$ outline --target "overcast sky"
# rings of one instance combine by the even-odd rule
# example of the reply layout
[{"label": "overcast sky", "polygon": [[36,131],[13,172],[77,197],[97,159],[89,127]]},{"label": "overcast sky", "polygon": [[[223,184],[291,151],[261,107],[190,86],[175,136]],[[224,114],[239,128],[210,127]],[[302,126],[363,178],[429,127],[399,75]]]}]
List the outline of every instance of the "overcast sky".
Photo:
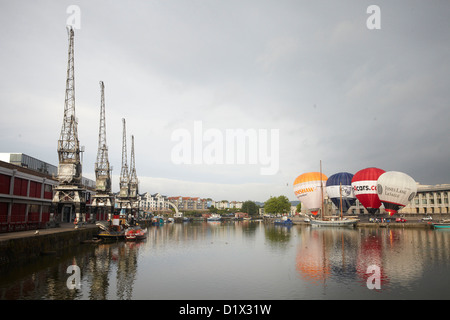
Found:
[{"label": "overcast sky", "polygon": [[[302,172],[319,171],[322,160],[323,173],[328,176],[341,171],[353,173],[368,167],[405,172],[422,184],[450,183],[450,107],[450,1],[396,1],[206,0],[90,1],[0,1],[0,152],[21,152],[53,164],[58,165],[57,145],[63,118],[68,42],[66,24],[77,17],[75,12],[66,13],[71,4],[79,7],[79,29],[75,29],[75,85],[79,140],[85,148],[83,156],[83,175],[95,180],[94,167],[97,153],[100,103],[100,80],[105,84],[107,142],[110,162],[113,167],[113,190],[118,191],[122,154],[122,117],[127,121],[128,155],[131,149],[131,134],[135,137],[136,170],[140,181],[140,191],[175,196],[210,197],[214,199],[266,201],[270,196],[284,195],[295,201],[292,183]],[[279,132],[279,169],[276,174],[261,175],[262,158],[258,156],[258,163],[230,164],[175,164],[171,153],[179,143],[170,138],[182,128],[194,135],[195,121],[200,121],[203,129],[226,134],[227,130],[244,129]],[[374,4],[380,7],[380,29],[368,29],[367,22],[373,15],[366,8]]]}]

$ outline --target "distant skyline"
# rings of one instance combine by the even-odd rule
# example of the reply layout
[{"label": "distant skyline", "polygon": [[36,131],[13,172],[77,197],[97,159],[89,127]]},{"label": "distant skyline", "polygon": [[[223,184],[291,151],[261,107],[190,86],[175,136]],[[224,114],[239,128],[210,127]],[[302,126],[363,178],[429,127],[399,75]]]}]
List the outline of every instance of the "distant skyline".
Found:
[{"label": "distant skyline", "polygon": [[[296,201],[292,184],[296,177],[304,172],[319,171],[320,160],[327,176],[340,172],[354,173],[368,167],[405,172],[423,185],[450,183],[450,136],[448,126],[450,118],[450,35],[450,2],[407,0],[396,1],[322,0],[239,1],[199,0],[105,1],[0,1],[0,67],[3,75],[0,81],[0,152],[20,152],[52,164],[58,165],[57,144],[63,118],[68,42],[66,23],[75,23],[75,90],[79,140],[85,151],[83,155],[83,176],[95,180],[94,168],[97,152],[100,103],[99,80],[105,83],[106,129],[110,163],[113,167],[113,190],[118,192],[121,163],[122,118],[126,118],[128,154],[131,148],[131,134],[135,140],[136,166],[141,192],[242,201],[249,200],[264,202],[271,196],[284,195]],[[266,133],[278,132],[278,156],[271,159],[276,172],[261,175],[261,168],[266,167],[274,144],[247,146],[244,161],[226,161],[228,155],[219,153],[227,132],[238,129]],[[202,123],[202,161],[177,164],[173,154],[181,140],[173,140],[174,132],[189,132],[194,137],[197,122]],[[380,7],[379,17],[367,12],[371,4]],[[377,17],[380,30],[367,27]],[[251,152],[259,152],[252,163]]]}]

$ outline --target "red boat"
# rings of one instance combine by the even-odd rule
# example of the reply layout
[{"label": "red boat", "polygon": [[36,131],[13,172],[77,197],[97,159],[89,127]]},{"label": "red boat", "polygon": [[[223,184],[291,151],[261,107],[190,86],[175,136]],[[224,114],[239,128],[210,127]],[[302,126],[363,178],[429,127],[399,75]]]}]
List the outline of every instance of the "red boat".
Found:
[{"label": "red boat", "polygon": [[132,228],[128,228],[125,232],[125,239],[128,241],[136,241],[145,239],[147,235],[147,231],[146,229],[144,230],[139,227],[130,227]]}]

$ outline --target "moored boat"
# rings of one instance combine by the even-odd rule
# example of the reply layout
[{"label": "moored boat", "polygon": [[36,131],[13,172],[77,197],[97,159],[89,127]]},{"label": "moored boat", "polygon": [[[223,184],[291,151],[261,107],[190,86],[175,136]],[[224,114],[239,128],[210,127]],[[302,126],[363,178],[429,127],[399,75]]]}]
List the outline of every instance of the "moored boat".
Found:
[{"label": "moored boat", "polygon": [[128,241],[137,241],[145,239],[147,235],[147,231],[146,229],[142,229],[138,226],[134,227],[131,227],[125,230],[125,239]]},{"label": "moored boat", "polygon": [[316,219],[312,219],[310,220],[310,224],[316,226],[324,226],[343,227],[354,227],[359,220],[360,219],[350,219],[346,218],[340,219],[342,218],[338,218],[329,220]]},{"label": "moored boat", "polygon": [[123,239],[125,235],[125,231],[122,225],[118,225],[110,224],[103,222],[97,222],[96,224],[100,229],[98,235],[99,238],[104,239],[110,239],[114,240]]},{"label": "moored boat", "polygon": [[222,219],[222,217],[221,216],[217,214],[215,214],[211,215],[211,216],[207,218],[207,221],[221,221]]},{"label": "moored boat", "polygon": [[450,229],[450,220],[442,220],[441,222],[433,223],[432,224],[433,228],[438,229]]},{"label": "moored boat", "polygon": [[152,225],[155,226],[160,226],[164,225],[164,219],[162,217],[156,216],[152,218]]},{"label": "moored boat", "polygon": [[284,217],[280,219],[276,219],[274,222],[274,224],[279,225],[283,225],[288,226],[293,224],[293,221],[290,219],[286,217]]}]

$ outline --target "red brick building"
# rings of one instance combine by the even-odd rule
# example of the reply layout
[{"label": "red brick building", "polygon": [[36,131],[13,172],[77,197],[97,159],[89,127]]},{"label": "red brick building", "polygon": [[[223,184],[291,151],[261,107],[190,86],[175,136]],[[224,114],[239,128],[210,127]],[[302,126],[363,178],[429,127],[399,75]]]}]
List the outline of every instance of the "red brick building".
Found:
[{"label": "red brick building", "polygon": [[48,174],[40,172],[5,162],[0,161],[0,232],[4,232],[35,229],[44,227],[49,220],[53,195],[52,188],[57,185],[57,180]]}]

